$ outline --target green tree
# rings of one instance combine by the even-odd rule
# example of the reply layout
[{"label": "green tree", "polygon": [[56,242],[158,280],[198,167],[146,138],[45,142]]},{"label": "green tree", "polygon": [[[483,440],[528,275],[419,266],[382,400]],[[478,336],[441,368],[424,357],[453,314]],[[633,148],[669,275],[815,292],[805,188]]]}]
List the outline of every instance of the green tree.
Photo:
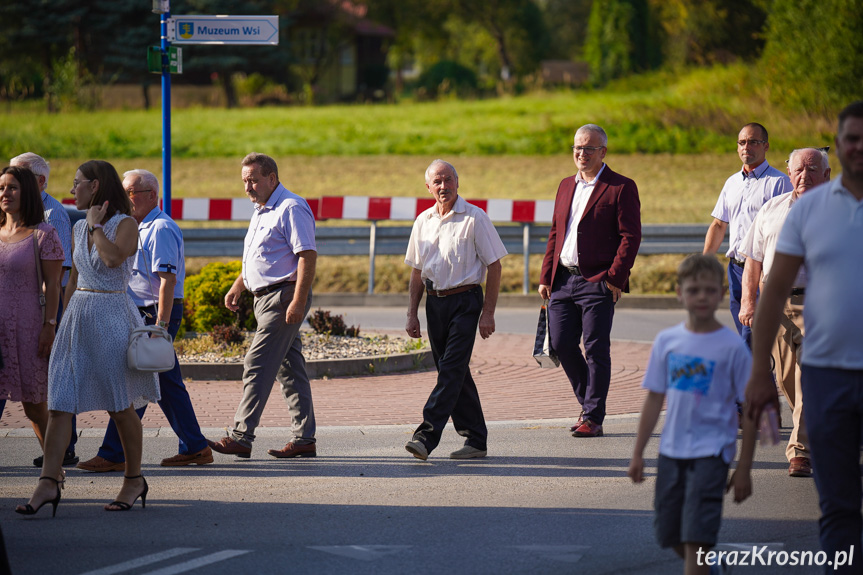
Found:
[{"label": "green tree", "polygon": [[790,108],[831,115],[847,103],[860,98],[863,93],[863,60],[859,57],[863,49],[863,4],[856,0],[800,0],[794,3],[774,2],[767,21],[767,39],[762,61],[765,77],[771,100]]},{"label": "green tree", "polygon": [[634,69],[632,55],[634,48],[631,30],[635,11],[629,1],[623,0],[608,0],[604,2],[594,2],[588,21],[587,34],[584,50],[584,56],[591,69],[591,80],[596,84],[602,85],[609,80],[630,74]]}]

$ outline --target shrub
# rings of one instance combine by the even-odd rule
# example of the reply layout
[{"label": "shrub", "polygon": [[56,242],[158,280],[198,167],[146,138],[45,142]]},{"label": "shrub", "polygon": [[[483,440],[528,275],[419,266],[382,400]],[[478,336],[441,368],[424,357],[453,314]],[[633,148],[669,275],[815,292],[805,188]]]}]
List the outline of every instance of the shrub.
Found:
[{"label": "shrub", "polygon": [[215,344],[223,344],[228,345],[234,343],[241,343],[246,339],[243,331],[235,325],[217,325],[212,328],[211,335]]},{"label": "shrub", "polygon": [[241,271],[241,261],[226,263],[212,263],[202,268],[201,273],[187,278],[185,282],[185,305],[184,320],[186,329],[197,332],[207,332],[213,330],[215,326],[234,326],[241,330],[255,330],[257,326],[253,311],[253,295],[246,291],[240,296],[238,312],[233,312],[224,307],[224,297]]},{"label": "shrub", "polygon": [[477,91],[478,81],[474,71],[456,62],[443,60],[436,63],[423,72],[418,80],[418,86],[425,89],[428,94],[433,97],[443,93],[454,92],[460,96],[471,95]]},{"label": "shrub", "polygon": [[311,314],[308,319],[308,323],[316,333],[335,336],[359,337],[360,330],[360,326],[353,326],[347,327],[344,321],[344,316],[340,315],[332,315],[329,311],[318,309]]}]

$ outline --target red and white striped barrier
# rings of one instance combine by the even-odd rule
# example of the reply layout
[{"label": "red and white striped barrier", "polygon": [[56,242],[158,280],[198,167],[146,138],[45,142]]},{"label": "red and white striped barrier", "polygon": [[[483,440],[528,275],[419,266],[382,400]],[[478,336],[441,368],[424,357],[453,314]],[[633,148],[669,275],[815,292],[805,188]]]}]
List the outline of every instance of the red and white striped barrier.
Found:
[{"label": "red and white striped barrier", "polygon": [[[317,220],[336,219],[413,221],[419,214],[433,205],[435,201],[430,197],[419,198],[409,197],[326,196],[321,198],[306,198]],[[206,221],[213,220],[248,221],[253,213],[253,204],[246,198],[218,199],[196,198],[171,199],[171,216],[176,220]],[[549,223],[552,219],[554,202],[550,200],[468,199],[468,202],[484,210],[494,223]],[[63,199],[64,204],[74,204],[74,199]]]}]

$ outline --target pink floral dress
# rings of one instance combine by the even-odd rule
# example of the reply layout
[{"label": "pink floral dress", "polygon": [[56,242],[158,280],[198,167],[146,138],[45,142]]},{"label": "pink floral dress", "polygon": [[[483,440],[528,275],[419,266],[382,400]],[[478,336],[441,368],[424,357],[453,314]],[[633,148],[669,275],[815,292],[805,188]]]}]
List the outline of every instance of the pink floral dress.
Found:
[{"label": "pink floral dress", "polygon": [[[4,366],[0,371],[0,399],[33,403],[40,403],[47,400],[48,358],[37,358],[38,342],[43,323],[42,310],[40,306],[36,262],[32,236],[28,236],[18,242],[8,243],[0,240],[0,297],[3,303],[0,315],[0,350]],[[53,227],[43,222],[36,227],[41,260],[64,260],[64,253],[57,233]]]}]

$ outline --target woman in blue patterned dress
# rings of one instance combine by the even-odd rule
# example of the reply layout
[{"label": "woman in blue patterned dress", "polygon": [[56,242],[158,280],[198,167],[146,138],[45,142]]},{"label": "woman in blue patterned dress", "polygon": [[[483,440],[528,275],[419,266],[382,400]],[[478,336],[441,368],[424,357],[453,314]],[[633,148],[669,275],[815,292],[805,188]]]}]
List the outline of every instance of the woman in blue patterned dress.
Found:
[{"label": "woman in blue patterned dress", "polygon": [[125,479],[119,493],[113,502],[104,507],[109,511],[129,510],[139,497],[145,505],[148,487],[141,473],[142,441],[142,425],[134,410],[160,398],[156,374],[132,371],[127,367],[126,354],[131,329],[144,324],[126,291],[138,242],[138,232],[135,220],[130,217],[131,204],[114,167],[105,161],[91,160],[81,165],[76,173],[72,190],[78,209],[87,210],[87,218],[76,223],[73,233],[73,264],[66,291],[65,312],[58,330],[50,360],[48,398],[49,420],[45,441],[45,457],[39,482],[28,504],[15,508],[21,514],[32,514],[49,501],[55,509],[60,497],[60,485],[52,478],[61,477],[61,465],[71,429],[72,414],[105,409],[117,426],[126,457]]}]

